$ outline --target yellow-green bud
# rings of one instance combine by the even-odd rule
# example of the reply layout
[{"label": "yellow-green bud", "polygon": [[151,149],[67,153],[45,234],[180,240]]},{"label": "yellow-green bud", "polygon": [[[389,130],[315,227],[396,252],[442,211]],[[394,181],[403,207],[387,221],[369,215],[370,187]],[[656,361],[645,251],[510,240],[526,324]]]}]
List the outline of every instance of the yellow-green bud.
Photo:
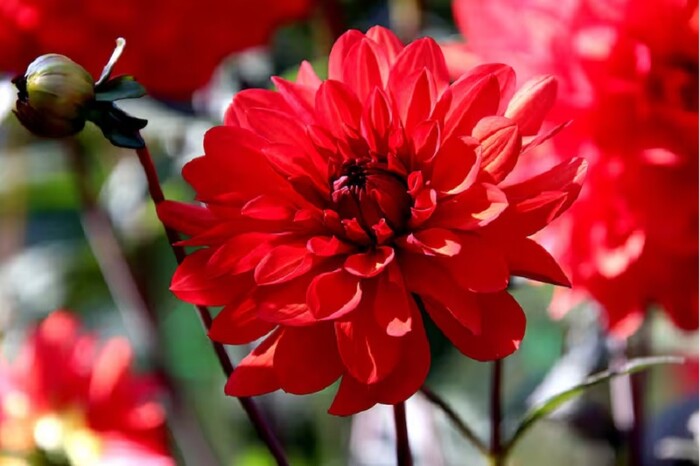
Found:
[{"label": "yellow-green bud", "polygon": [[57,54],[47,54],[36,59],[29,66],[24,76],[15,78],[14,82],[19,90],[15,113],[22,124],[33,133],[45,137],[65,137],[79,132],[85,126],[87,109],[95,99],[95,85],[93,77],[81,66],[67,57]]}]

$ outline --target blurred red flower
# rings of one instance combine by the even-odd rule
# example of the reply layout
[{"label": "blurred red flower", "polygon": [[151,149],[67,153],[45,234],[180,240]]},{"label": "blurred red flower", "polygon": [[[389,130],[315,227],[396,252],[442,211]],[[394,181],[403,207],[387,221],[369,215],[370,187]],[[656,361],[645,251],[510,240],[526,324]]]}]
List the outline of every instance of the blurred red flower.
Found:
[{"label": "blurred red flower", "polygon": [[151,466],[171,466],[175,464],[168,453],[163,408],[155,401],[159,387],[150,377],[133,375],[130,368],[132,354],[128,343],[120,338],[113,338],[100,347],[94,335],[81,333],[77,319],[65,311],[56,311],[37,327],[22,346],[20,354],[12,364],[2,361],[0,372],[0,462],[4,464],[3,454],[14,457],[37,458],[39,452],[58,462],[61,458],[73,465],[95,465],[121,466],[137,464]]},{"label": "blurred red flower", "polygon": [[[544,159],[550,164],[575,154],[585,157],[591,165],[585,188],[575,206],[540,237],[571,276],[574,290],[557,290],[552,309],[559,316],[586,294],[601,303],[607,324],[613,333],[623,338],[636,331],[650,305],[660,305],[678,328],[696,331],[698,325],[698,0],[550,0],[456,0],[453,4],[456,21],[467,40],[467,45],[448,45],[451,54],[471,62],[508,60],[522,75],[554,74],[560,82],[560,98],[550,113],[553,122],[573,118],[571,128],[538,149],[540,153],[519,166],[524,172],[537,169]],[[465,66],[455,59],[451,72],[457,74]]]},{"label": "blurred red flower", "polygon": [[507,65],[485,65],[471,70],[451,85],[440,47],[428,37],[404,46],[389,30],[376,26],[367,32],[349,31],[335,43],[329,57],[328,80],[320,80],[306,61],[300,67],[296,82],[273,78],[278,91],[256,89],[239,92],[226,113],[225,126],[213,128],[204,136],[205,155],[188,163],[182,171],[204,207],[169,202],[159,205],[159,215],[167,223],[192,236],[184,244],[204,247],[191,254],[175,272],[171,288],[181,300],[207,305],[226,305],[213,323],[209,337],[226,344],[246,344],[271,333],[234,371],[225,392],[235,396],[255,395],[280,389],[299,395],[318,391],[343,377],[330,412],[343,415],[366,409],[377,403],[396,404],[419,390],[429,370],[430,356],[421,314],[412,295],[418,296],[430,317],[462,353],[479,361],[503,358],[517,349],[525,331],[525,317],[518,303],[505,291],[511,274],[564,285],[569,281],[545,250],[528,238],[565,210],[577,196],[585,169],[582,159],[566,161],[546,172],[513,185],[503,182],[522,154],[550,136],[534,136],[556,93],[556,81],[545,77],[528,83],[513,95],[515,74]]},{"label": "blurred red flower", "polygon": [[230,53],[266,43],[276,28],[284,23],[302,18],[308,14],[313,0],[266,0],[248,1],[244,0],[156,1],[124,0],[117,2],[66,0],[0,0],[0,42],[3,46],[0,52],[0,70],[13,73],[23,73],[29,63],[38,56],[47,53],[64,54],[83,66],[94,76],[98,76],[114,48],[116,37],[124,37],[129,45],[114,71],[133,75],[155,96],[177,100],[188,99],[194,91],[208,83],[216,66]]}]

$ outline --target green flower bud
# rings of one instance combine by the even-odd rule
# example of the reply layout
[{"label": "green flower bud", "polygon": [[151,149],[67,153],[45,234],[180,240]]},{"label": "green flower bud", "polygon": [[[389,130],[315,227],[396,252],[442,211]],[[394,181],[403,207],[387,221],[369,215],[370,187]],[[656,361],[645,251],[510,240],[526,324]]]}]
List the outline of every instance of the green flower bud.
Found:
[{"label": "green flower bud", "polygon": [[19,76],[13,80],[19,92],[15,113],[22,124],[34,134],[46,137],[63,137],[77,133],[84,127],[88,110],[95,99],[95,83],[92,76],[81,66],[65,56],[57,54],[47,54],[36,59],[29,66],[24,76]]}]

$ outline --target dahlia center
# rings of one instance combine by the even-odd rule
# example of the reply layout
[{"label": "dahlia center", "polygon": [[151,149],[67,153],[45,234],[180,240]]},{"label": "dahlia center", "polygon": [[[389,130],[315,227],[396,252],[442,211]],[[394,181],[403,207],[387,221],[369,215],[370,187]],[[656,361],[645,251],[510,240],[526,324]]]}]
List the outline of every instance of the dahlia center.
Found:
[{"label": "dahlia center", "polygon": [[336,172],[335,176],[331,181],[331,199],[336,210],[342,219],[356,219],[366,231],[371,232],[373,226],[378,224],[383,219],[390,228],[395,232],[403,229],[410,215],[411,200],[404,177],[399,174],[389,170],[386,163],[367,158],[346,160]]}]

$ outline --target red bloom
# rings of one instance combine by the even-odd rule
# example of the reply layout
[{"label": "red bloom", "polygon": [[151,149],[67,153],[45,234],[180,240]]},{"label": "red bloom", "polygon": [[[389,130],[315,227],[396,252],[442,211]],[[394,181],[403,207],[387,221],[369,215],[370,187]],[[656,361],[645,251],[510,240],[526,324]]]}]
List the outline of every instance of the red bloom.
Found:
[{"label": "red bloom", "polygon": [[37,327],[24,345],[19,356],[12,365],[4,363],[0,366],[0,450],[13,455],[35,455],[37,448],[54,457],[64,457],[73,465],[103,465],[114,466],[138,464],[149,466],[171,466],[175,464],[167,451],[163,409],[155,400],[158,388],[152,379],[135,375],[130,371],[131,351],[127,342],[115,337],[99,348],[93,335],[79,334],[79,325],[74,317],[63,311],[56,311]]},{"label": "red bloom", "polygon": [[296,83],[273,77],[278,92],[258,89],[239,92],[228,109],[224,126],[211,129],[204,138],[205,155],[188,163],[182,172],[204,207],[165,202],[158,207],[162,220],[192,236],[185,244],[204,247],[188,257],[175,273],[171,288],[179,298],[194,303],[225,306],[215,320],[209,337],[227,344],[245,344],[271,333],[235,370],[225,389],[232,396],[250,396],[281,389],[298,395],[318,391],[343,377],[330,413],[351,414],[379,403],[395,404],[417,392],[428,373],[430,358],[422,317],[412,295],[419,296],[428,314],[462,353],[477,360],[501,359],[517,349],[526,325],[520,305],[505,291],[511,274],[559,284],[569,283],[553,259],[529,237],[566,209],[577,196],[585,169],[583,160],[570,160],[517,185],[503,182],[521,154],[548,136],[533,138],[556,90],[555,80],[546,77],[514,94],[514,72],[504,64],[477,67],[450,85],[443,55],[432,38],[420,39],[404,47],[390,31],[377,26],[366,33],[350,30],[335,43],[329,58],[329,80],[321,81],[306,62],[301,65]]},{"label": "red bloom", "polygon": [[[679,328],[693,331],[698,328],[698,4],[697,0],[625,0],[613,2],[586,0],[562,1],[458,0],[454,2],[455,17],[468,41],[468,51],[487,61],[509,58],[516,61],[515,68],[526,76],[545,73],[557,75],[562,95],[550,114],[574,119],[570,128],[539,150],[556,161],[578,153],[591,163],[588,179],[580,201],[545,234],[555,256],[571,274],[576,298],[587,294],[601,303],[611,331],[623,337],[636,330],[649,304],[660,304]],[[570,308],[573,302],[567,290],[558,290],[552,308],[558,315]],[[520,167],[526,171],[536,169],[537,157]],[[517,28],[509,22],[517,16]]]},{"label": "red bloom", "polygon": [[155,96],[172,99],[188,99],[193,92],[208,82],[216,66],[230,53],[266,43],[277,26],[287,22],[305,17],[311,6],[313,0],[256,0],[155,1],[125,0],[117,3],[97,1],[86,2],[78,0],[16,0],[0,2],[0,41],[3,45],[0,55],[0,71],[22,73],[35,57],[48,53],[59,53],[67,56],[83,66],[94,76],[98,76],[112,51],[117,37],[125,37],[129,45],[114,71],[133,75]]}]

